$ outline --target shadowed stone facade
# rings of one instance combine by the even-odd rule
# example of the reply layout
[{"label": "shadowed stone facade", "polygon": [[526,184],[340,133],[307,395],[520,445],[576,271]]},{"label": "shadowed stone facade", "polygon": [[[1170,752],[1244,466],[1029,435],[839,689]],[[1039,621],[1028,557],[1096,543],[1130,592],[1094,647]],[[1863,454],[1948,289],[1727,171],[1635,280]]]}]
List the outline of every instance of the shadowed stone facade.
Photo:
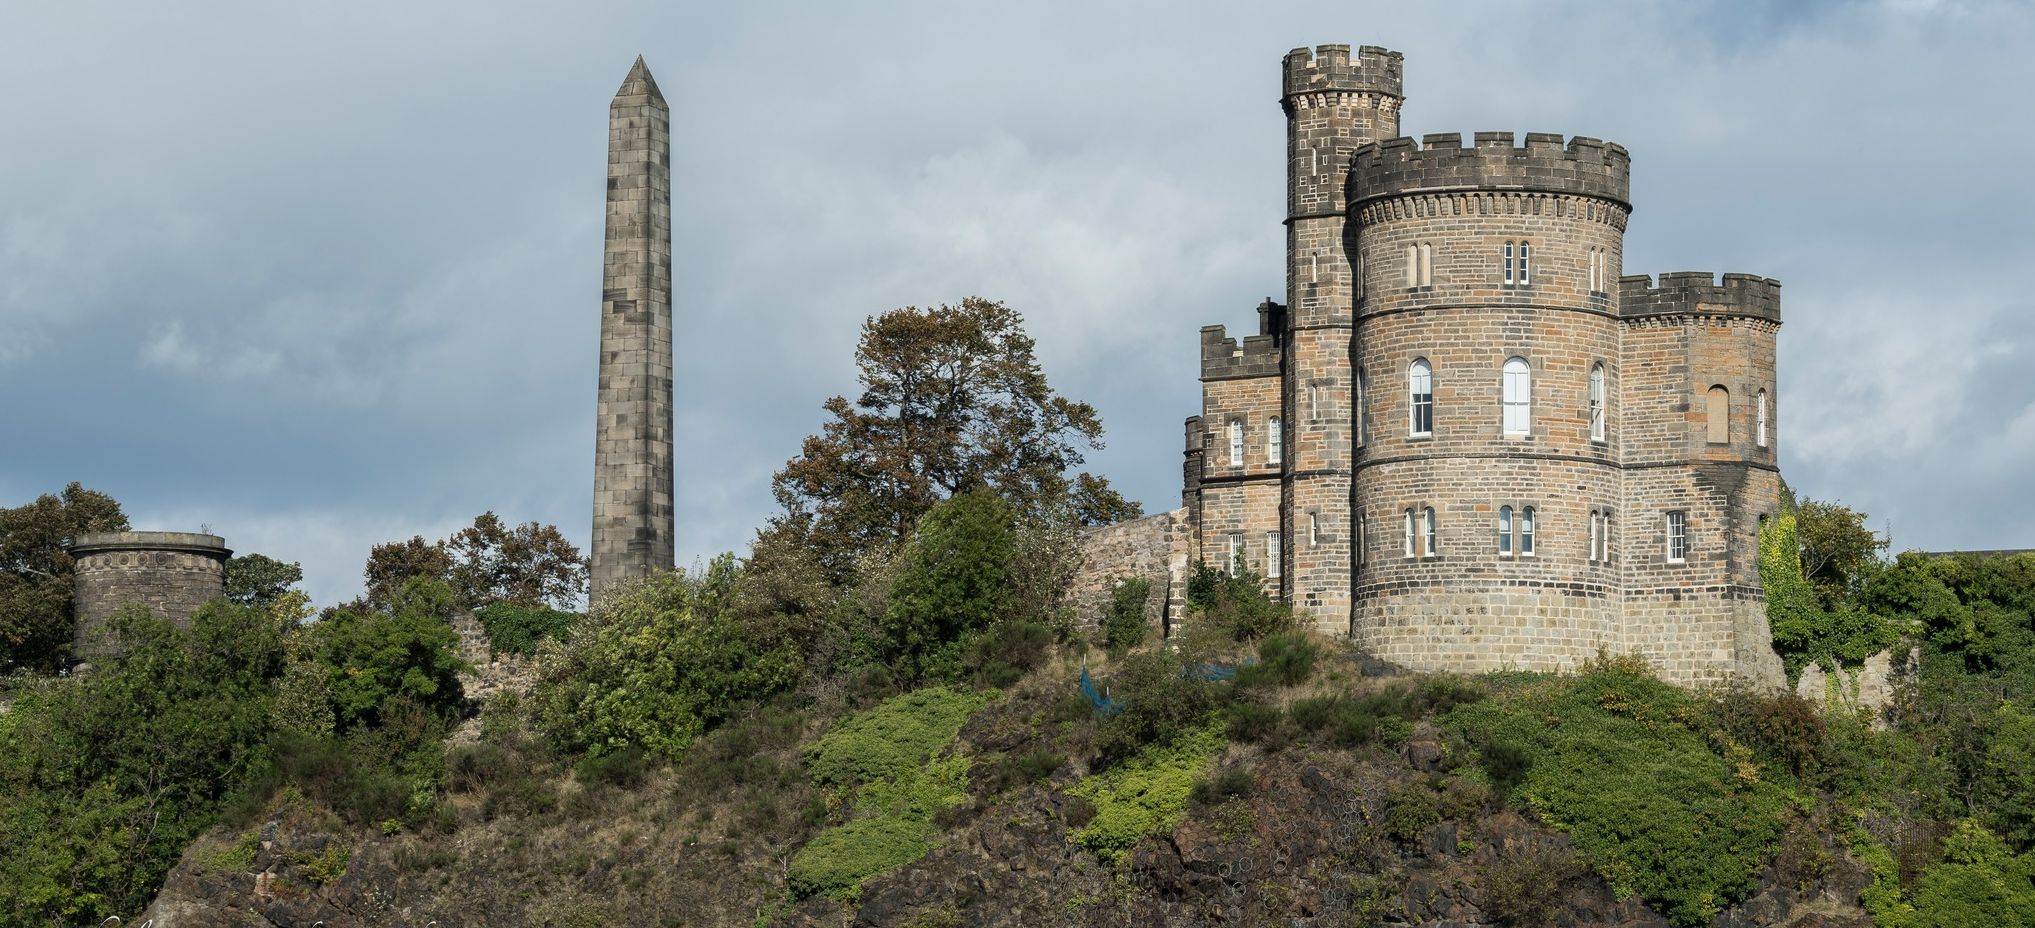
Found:
[{"label": "shadowed stone facade", "polygon": [[85,662],[119,656],[107,624],[114,614],[131,605],[142,605],[158,616],[185,627],[201,605],[224,596],[224,567],[231,554],[222,537],[208,534],[171,532],[111,532],[80,535],[68,545],[75,563],[76,657]]},{"label": "shadowed stone facade", "polygon": [[595,601],[615,586],[674,566],[673,374],[670,197],[669,108],[640,56],[611,103],[592,532],[590,549],[591,589]]},{"label": "shadowed stone facade", "polygon": [[[1403,57],[1381,48],[1331,45],[1292,51],[1284,61],[1283,105],[1288,117],[1286,302],[1260,304],[1257,334],[1238,340],[1215,326],[1201,332],[1202,411],[1188,420],[1183,505],[1194,558],[1221,565],[1235,554],[1320,629],[1350,634],[1376,655],[1419,670],[1569,669],[1602,651],[1646,654],[1670,680],[1692,683],[1738,678],[1779,685],[1756,564],[1759,520],[1778,508],[1775,382],[1778,282],[1745,275],[1620,276],[1623,235],[1631,212],[1627,150],[1591,138],[1499,132],[1398,137]],[[1671,552],[1670,519],[1682,539]]]}]

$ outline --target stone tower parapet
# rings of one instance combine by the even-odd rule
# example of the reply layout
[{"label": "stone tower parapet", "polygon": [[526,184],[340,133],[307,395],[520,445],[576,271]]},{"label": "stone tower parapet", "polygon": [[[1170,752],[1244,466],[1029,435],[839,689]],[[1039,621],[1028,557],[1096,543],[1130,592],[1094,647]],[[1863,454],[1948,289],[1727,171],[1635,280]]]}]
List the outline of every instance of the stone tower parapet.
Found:
[{"label": "stone tower parapet", "polygon": [[231,553],[220,536],[199,533],[130,531],[87,534],[75,537],[68,546],[75,563],[76,657],[87,662],[117,656],[120,652],[107,624],[120,609],[138,604],[161,618],[186,627],[201,606],[224,595],[224,567]]},{"label": "stone tower parapet", "polygon": [[1780,281],[1754,275],[1727,273],[1719,280],[1712,272],[1676,272],[1660,274],[1658,287],[1648,275],[1620,277],[1620,313],[1628,319],[1650,316],[1692,315],[1697,316],[1736,316],[1780,322]]},{"label": "stone tower parapet", "polygon": [[1477,132],[1472,146],[1464,147],[1460,133],[1427,134],[1417,143],[1410,137],[1393,138],[1355,152],[1351,197],[1358,202],[1380,197],[1453,191],[1530,191],[1584,195],[1609,200],[1629,209],[1629,155],[1624,146],[1578,135],[1565,146],[1561,134],[1527,133],[1524,146],[1517,146],[1512,132]]},{"label": "stone tower parapet", "polygon": [[669,108],[640,56],[611,103],[607,187],[607,209],[600,342],[593,518],[590,552],[591,594],[596,601],[616,586],[674,566],[673,374],[670,197]]}]

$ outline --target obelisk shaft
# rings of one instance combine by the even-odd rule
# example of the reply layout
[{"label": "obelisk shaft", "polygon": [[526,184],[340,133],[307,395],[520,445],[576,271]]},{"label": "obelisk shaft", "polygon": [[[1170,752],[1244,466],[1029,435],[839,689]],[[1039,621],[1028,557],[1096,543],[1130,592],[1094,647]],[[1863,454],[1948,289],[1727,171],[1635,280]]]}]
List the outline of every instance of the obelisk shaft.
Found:
[{"label": "obelisk shaft", "polygon": [[592,595],[596,602],[617,586],[674,566],[673,378],[670,201],[669,109],[640,56],[611,104],[604,273],[601,321],[593,526],[590,552]]}]

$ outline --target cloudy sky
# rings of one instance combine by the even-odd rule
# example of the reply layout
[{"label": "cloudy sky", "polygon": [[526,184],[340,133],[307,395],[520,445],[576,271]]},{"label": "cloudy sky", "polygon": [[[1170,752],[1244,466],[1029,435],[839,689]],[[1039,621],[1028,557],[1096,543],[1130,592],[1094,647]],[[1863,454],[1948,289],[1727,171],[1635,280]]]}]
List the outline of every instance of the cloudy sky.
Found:
[{"label": "cloudy sky", "polygon": [[212,528],[237,548],[302,562],[321,603],[352,596],[369,545],[414,534],[438,538],[481,511],[556,523],[581,544],[588,535],[607,103],[636,54],[644,54],[673,107],[680,562],[743,546],[772,508],[768,477],[818,425],[824,397],[853,390],[852,343],[866,314],[984,294],[1023,311],[1053,383],[1102,410],[1110,444],[1090,462],[1153,510],[1177,505],[1180,420],[1197,409],[1196,328],[1253,323],[1252,306],[1282,289],[1280,56],[1298,44],[1380,44],[1406,53],[1407,133],[1500,129],[1594,135],[1624,143],[1635,157],[1626,273],[1711,269],[1772,275],[1785,282],[1779,402],[1784,475],[1806,493],[1866,508],[1901,548],[2035,546],[2035,287],[2035,115],[2035,7],[2025,3],[1358,3],[811,3],[201,2],[175,4],[12,1],[0,6],[0,423],[0,506],[77,482],[114,494],[142,529]]}]

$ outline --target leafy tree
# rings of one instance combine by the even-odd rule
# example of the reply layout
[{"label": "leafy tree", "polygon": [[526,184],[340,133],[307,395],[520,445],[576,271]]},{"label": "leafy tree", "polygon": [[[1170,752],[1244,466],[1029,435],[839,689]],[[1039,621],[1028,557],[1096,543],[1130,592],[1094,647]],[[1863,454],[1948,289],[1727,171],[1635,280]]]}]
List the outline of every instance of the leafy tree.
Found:
[{"label": "leafy tree", "polygon": [[224,577],[225,597],[233,602],[265,608],[276,602],[296,584],[303,580],[303,572],[299,562],[284,563],[258,553],[232,557],[226,563]]},{"label": "leafy tree", "polygon": [[84,676],[33,694],[0,717],[0,924],[96,924],[110,914],[130,915],[145,906],[186,844],[216,821],[221,807],[250,770],[264,764],[273,686],[284,662],[283,632],[266,610],[220,601],[201,607],[187,631],[137,608],[115,616],[114,627],[123,640],[125,654]]},{"label": "leafy tree", "polygon": [[547,640],[563,640],[573,624],[580,618],[578,614],[541,606],[527,606],[509,602],[500,602],[481,607],[474,612],[487,634],[491,650],[499,654],[503,653],[529,655],[535,653],[540,642]]},{"label": "leafy tree", "polygon": [[1079,525],[1091,527],[1109,525],[1138,518],[1144,515],[1141,504],[1123,497],[1105,479],[1083,471],[1074,478],[1071,503]]},{"label": "leafy tree", "polygon": [[556,527],[531,521],[510,528],[491,511],[476,517],[473,525],[455,534],[444,544],[452,557],[451,580],[458,599],[470,608],[503,602],[528,607],[572,608],[586,592],[588,568],[578,549],[563,537]]},{"label": "leafy tree", "polygon": [[329,694],[340,731],[379,724],[403,703],[413,703],[441,716],[453,713],[463,697],[457,674],[463,665],[457,654],[457,635],[448,624],[455,607],[452,591],[439,581],[417,576],[406,583],[385,611],[342,606],[314,625],[314,653],[326,669]]},{"label": "leafy tree", "polygon": [[962,668],[962,654],[972,637],[1010,615],[1012,601],[1009,568],[1016,542],[1013,510],[1002,498],[986,489],[960,493],[929,510],[905,554],[884,621],[885,657],[910,680],[926,677],[954,678]]},{"label": "leafy tree", "polygon": [[1089,522],[1113,521],[1136,509],[1096,478],[1067,477],[1083,460],[1082,448],[1100,449],[1102,426],[1094,408],[1057,394],[1046,382],[1018,313],[1000,303],[970,297],[957,306],[896,309],[867,320],[855,353],[863,392],[853,402],[837,395],[823,404],[830,419],[774,477],[773,490],[784,511],[773,527],[809,545],[832,580],[843,583],[864,551],[893,551],[908,541],[914,526],[941,498],[980,487],[991,488],[1028,516],[1041,516],[1072,495],[1079,497],[1078,517]]},{"label": "leafy tree", "polygon": [[547,657],[531,695],[541,727],[562,748],[599,754],[633,747],[676,760],[708,726],[723,720],[741,702],[787,690],[799,681],[806,656],[772,616],[746,616],[734,608],[741,575],[732,557],[724,554],[697,578],[680,571],[657,575],[617,593],[573,629],[565,646]]},{"label": "leafy tree", "polygon": [[1839,504],[1807,499],[1798,500],[1790,489],[1784,496],[1784,506],[1795,520],[1802,572],[1815,589],[1825,609],[1834,609],[1850,600],[1865,579],[1880,566],[1887,543],[1865,526],[1866,514]]},{"label": "leafy tree", "polygon": [[363,598],[353,606],[359,609],[388,608],[410,579],[422,577],[449,583],[453,561],[443,542],[426,542],[422,536],[413,536],[410,540],[376,545],[370,551],[364,571],[366,589]]},{"label": "leafy tree", "polygon": [[73,606],[73,561],[64,546],[69,539],[83,533],[128,530],[129,523],[115,499],[72,482],[58,495],[46,494],[23,506],[0,510],[0,672],[21,668],[53,672],[68,658],[75,625]]}]

